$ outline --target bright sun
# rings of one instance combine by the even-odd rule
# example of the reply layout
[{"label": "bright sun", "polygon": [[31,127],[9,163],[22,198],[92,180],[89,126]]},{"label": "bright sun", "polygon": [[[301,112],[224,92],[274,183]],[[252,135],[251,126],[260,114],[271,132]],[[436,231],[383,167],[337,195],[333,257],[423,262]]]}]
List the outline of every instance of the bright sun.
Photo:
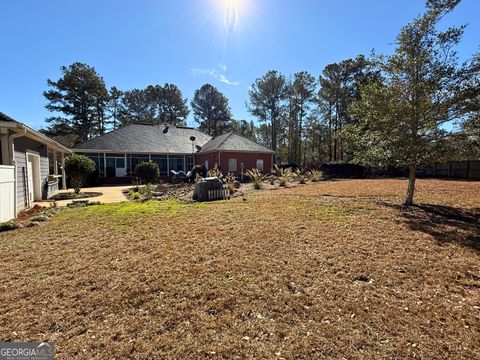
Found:
[{"label": "bright sun", "polygon": [[219,12],[223,13],[223,25],[224,29],[227,33],[232,31],[236,33],[239,29],[241,21],[243,16],[245,16],[249,9],[249,4],[251,0],[215,0]]}]

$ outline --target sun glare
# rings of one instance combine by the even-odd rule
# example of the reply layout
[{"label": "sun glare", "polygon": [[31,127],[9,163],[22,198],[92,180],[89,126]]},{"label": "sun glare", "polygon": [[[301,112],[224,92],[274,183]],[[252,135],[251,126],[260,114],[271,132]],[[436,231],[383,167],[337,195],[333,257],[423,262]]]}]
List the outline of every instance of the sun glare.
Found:
[{"label": "sun glare", "polygon": [[224,11],[224,18],[223,20],[225,29],[233,29],[234,31],[238,31],[240,16],[241,6],[245,4],[243,0],[218,0],[223,3]]},{"label": "sun glare", "polygon": [[238,32],[244,22],[245,22],[246,18],[250,17],[252,8],[251,3],[254,0],[211,0],[216,13],[217,13],[217,18],[221,21],[224,32],[227,33]]}]

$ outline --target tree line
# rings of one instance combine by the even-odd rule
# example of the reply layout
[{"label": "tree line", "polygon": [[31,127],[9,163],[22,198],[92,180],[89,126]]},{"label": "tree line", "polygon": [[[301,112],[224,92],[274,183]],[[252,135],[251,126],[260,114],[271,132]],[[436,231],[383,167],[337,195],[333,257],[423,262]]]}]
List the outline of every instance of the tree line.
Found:
[{"label": "tree line", "polygon": [[[455,26],[442,31],[436,29],[440,20],[455,9],[460,0],[427,0],[425,12],[402,28],[395,41],[395,51],[390,56],[373,52],[369,57],[362,55],[327,65],[318,77],[306,71],[300,71],[288,77],[276,70],[272,70],[255,80],[250,89],[246,108],[257,120],[257,124],[243,120],[233,120],[226,96],[209,83],[196,90],[190,104],[195,122],[201,130],[212,136],[217,136],[227,131],[235,131],[276,151],[276,162],[296,164],[302,167],[313,167],[326,162],[349,162],[372,166],[392,166],[409,168],[410,177],[407,203],[412,203],[416,165],[480,156],[480,54],[474,54],[469,61],[460,63],[455,48],[461,41],[465,25]],[[151,85],[146,88],[121,91],[114,87],[107,89],[103,80],[93,67],[78,62],[62,69],[62,77],[57,81],[48,80],[49,90],[43,92],[48,102],[46,108],[58,115],[48,118],[46,133],[55,136],[70,135],[74,144],[133,122],[155,124],[164,122],[183,126],[190,111],[187,100],[175,84]]]},{"label": "tree line", "polygon": [[339,136],[345,125],[351,122],[347,109],[351,102],[359,98],[359,86],[375,78],[378,74],[372,71],[364,55],[358,57],[327,66],[320,77],[316,78],[305,70],[297,73],[288,80],[276,70],[270,71],[255,81],[249,93],[248,110],[257,120],[257,125],[252,121],[234,119],[226,96],[211,84],[205,84],[195,92],[190,105],[176,84],[150,85],[143,89],[134,89],[123,91],[114,86],[108,89],[103,79],[92,66],[78,62],[60,68],[62,75],[58,81],[46,80],[49,88],[43,93],[47,101],[46,108],[55,115],[46,119],[48,126],[43,132],[71,146],[132,123],[155,124],[166,123],[184,127],[191,110],[199,129],[214,137],[229,131],[238,133],[277,151],[277,160],[303,165],[344,160],[346,148]]},{"label": "tree line", "polygon": [[[153,124],[167,123],[178,126],[185,126],[187,117],[190,112],[187,99],[183,97],[181,90],[174,84],[167,83],[163,85],[150,85],[143,89],[134,89],[123,91],[114,86],[108,90],[102,77],[96,72],[95,68],[83,63],[78,62],[60,68],[62,75],[58,81],[46,80],[49,87],[43,94],[47,101],[46,108],[56,114],[46,119],[48,126],[43,132],[62,141],[69,147],[132,123]],[[253,139],[254,127],[253,122],[239,121],[233,120],[227,98],[216,88],[210,84],[206,84],[196,91],[190,105],[193,110],[194,118],[200,129],[213,136],[217,136],[226,131],[235,131]]]}]

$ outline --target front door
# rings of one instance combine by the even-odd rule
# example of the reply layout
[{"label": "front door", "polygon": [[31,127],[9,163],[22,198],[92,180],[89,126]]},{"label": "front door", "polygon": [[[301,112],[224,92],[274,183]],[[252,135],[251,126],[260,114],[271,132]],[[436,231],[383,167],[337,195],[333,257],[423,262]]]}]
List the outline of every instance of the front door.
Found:
[{"label": "front door", "polygon": [[34,183],[33,178],[34,180],[33,167],[33,161],[29,158],[27,162],[27,167],[28,195],[28,204],[30,205],[34,200]]},{"label": "front door", "polygon": [[115,159],[116,167],[116,177],[124,177],[127,175],[127,171],[125,162],[125,158],[117,158]]}]

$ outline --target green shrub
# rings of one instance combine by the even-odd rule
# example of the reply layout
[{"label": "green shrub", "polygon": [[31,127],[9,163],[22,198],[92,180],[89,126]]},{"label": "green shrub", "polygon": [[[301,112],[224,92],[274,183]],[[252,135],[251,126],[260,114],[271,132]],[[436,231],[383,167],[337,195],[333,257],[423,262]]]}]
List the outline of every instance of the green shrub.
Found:
[{"label": "green shrub", "polygon": [[140,199],[140,193],[136,192],[132,192],[131,196],[132,198],[132,199],[136,200]]},{"label": "green shrub", "polygon": [[157,182],[160,176],[160,172],[157,163],[156,163],[152,161],[143,161],[136,165],[135,170],[136,175],[144,184],[155,183]]},{"label": "green shrub", "polygon": [[140,189],[140,193],[143,195],[146,200],[150,200],[152,197],[153,192],[155,189],[155,187],[151,184],[147,184],[147,185]]},{"label": "green shrub", "polygon": [[0,232],[9,231],[14,230],[18,228],[18,225],[15,223],[11,221],[6,222],[0,223]]},{"label": "green shrub", "polygon": [[65,169],[66,173],[70,178],[71,184],[76,194],[79,194],[82,187],[83,187],[86,177],[95,171],[95,165],[94,161],[87,157],[83,155],[74,154],[69,156],[65,160]]},{"label": "green shrub", "polygon": [[31,219],[31,221],[38,222],[42,222],[49,221],[47,220],[51,217],[44,213],[42,213],[38,215]]}]

